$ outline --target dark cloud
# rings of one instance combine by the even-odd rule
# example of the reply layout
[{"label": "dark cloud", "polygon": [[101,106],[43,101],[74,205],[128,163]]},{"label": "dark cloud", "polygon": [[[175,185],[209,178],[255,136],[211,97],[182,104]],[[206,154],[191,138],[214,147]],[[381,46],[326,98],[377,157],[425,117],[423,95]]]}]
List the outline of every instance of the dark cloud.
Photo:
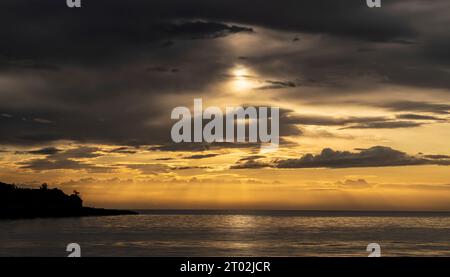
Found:
[{"label": "dark cloud", "polygon": [[3,59],[0,55],[0,71],[14,70],[18,70],[18,71],[22,70],[41,71],[58,71],[62,68],[50,64],[38,63],[32,61],[22,60],[16,60],[12,58],[6,59],[3,56]]},{"label": "dark cloud", "polygon": [[[301,115],[290,113],[284,113],[280,121],[285,124],[291,124],[325,126],[344,126],[340,129],[385,129],[408,128],[418,127],[426,123],[421,121],[401,120],[394,120],[388,117],[337,117],[313,115]],[[415,115],[408,114],[410,115],[397,116],[397,118],[408,118],[420,120],[427,119],[429,120],[434,119],[439,121],[439,118]]]},{"label": "dark cloud", "polygon": [[137,153],[136,149],[127,147],[117,147],[119,148],[115,148],[109,151],[109,153],[113,153],[126,154],[133,154]]},{"label": "dark cloud", "polygon": [[212,150],[226,148],[259,148],[261,144],[257,143],[243,143],[215,142],[213,143],[170,143],[162,145],[153,146],[148,149],[151,151],[174,151],[174,152],[178,151],[185,152],[199,152]]},{"label": "dark cloud", "polygon": [[28,151],[27,153],[31,154],[46,155],[53,155],[63,151],[55,147],[46,147],[41,149]]},{"label": "dark cloud", "polygon": [[[450,88],[448,73],[448,38],[445,24],[436,24],[447,18],[446,9],[416,5],[414,10],[398,8],[406,1],[390,1],[384,4],[382,9],[368,9],[363,1],[334,0],[264,1],[250,0],[245,3],[235,0],[196,0],[140,1],[102,0],[86,2],[81,10],[68,9],[63,1],[45,1],[5,0],[0,4],[0,75],[2,82],[0,88],[0,144],[39,145],[61,140],[131,146],[156,145],[151,149],[177,151],[203,151],[216,147],[177,145],[170,144],[170,128],[173,122],[168,120],[172,107],[191,102],[193,96],[214,97],[204,90],[210,85],[224,80],[237,59],[264,76],[264,88],[284,88],[279,93],[290,92],[286,99],[314,100],[321,97],[326,100],[342,95],[367,93],[365,89],[385,84],[405,85],[415,87]],[[387,103],[380,101],[374,105],[394,111],[409,112],[428,112],[448,114],[450,105],[409,102]],[[260,38],[255,45],[243,45],[250,50],[235,49],[223,41],[224,37],[233,38],[235,34],[247,34]],[[286,123],[281,125],[281,136],[295,136],[303,134],[294,124]],[[259,41],[278,38],[287,44],[275,49]],[[304,119],[313,124],[338,124],[323,118]],[[303,87],[328,88],[307,94]],[[274,36],[270,38],[261,27],[268,28]],[[293,36],[302,38],[296,43],[292,43]],[[429,9],[438,14],[430,18]],[[442,7],[445,1],[435,0]],[[375,123],[386,127],[389,123]]]},{"label": "dark cloud", "polygon": [[215,22],[195,21],[180,23],[170,24],[166,24],[162,25],[159,29],[166,31],[171,37],[175,37],[189,39],[198,39],[213,38],[217,38],[240,32],[253,32],[253,28],[244,27],[233,25],[229,25]]},{"label": "dark cloud", "polygon": [[396,102],[391,102],[378,104],[374,104],[374,105],[394,111],[407,111],[426,112],[438,114],[450,114],[450,104],[442,103],[431,103],[427,102],[409,101],[394,101]]},{"label": "dark cloud", "polygon": [[[0,111],[15,117],[0,122],[0,144],[43,144],[58,140],[68,140],[125,145],[149,145],[169,142],[170,136],[170,112],[173,103],[161,104],[161,96],[166,92],[177,94],[198,91],[211,82],[217,81],[232,62],[219,61],[202,48],[210,46],[205,41],[239,33],[251,33],[252,29],[244,26],[185,16],[182,11],[190,6],[180,2],[180,10],[176,11],[164,2],[150,4],[139,1],[124,3],[120,1],[102,1],[88,4],[76,12],[66,7],[64,2],[48,1],[35,2],[7,0],[1,3],[0,16],[1,26],[15,26],[16,31],[0,26],[0,35],[5,43],[0,44],[0,74],[12,82],[12,87],[0,86]],[[153,119],[155,124],[148,123],[149,119]],[[209,61],[204,63],[196,63],[200,60]],[[187,69],[181,73],[179,67]]]},{"label": "dark cloud", "polygon": [[179,69],[177,68],[169,68],[162,66],[158,66],[154,67],[151,67],[147,68],[147,71],[150,72],[170,73],[175,73],[179,72]]},{"label": "dark cloud", "polygon": [[165,158],[158,158],[154,160],[161,161],[166,161],[173,160],[173,158],[167,158],[169,157]]},{"label": "dark cloud", "polygon": [[[280,76],[290,76],[298,79],[295,83],[299,86],[315,86],[330,87],[341,90],[340,94],[352,93],[350,94],[368,93],[362,88],[374,88],[390,84],[424,88],[450,88],[448,73],[449,56],[447,51],[450,41],[444,26],[450,22],[448,15],[450,5],[444,1],[435,0],[432,7],[423,5],[423,1],[398,1],[394,0],[384,4],[382,9],[367,9],[362,1],[345,1],[349,5],[347,12],[354,12],[355,16],[348,14],[349,22],[357,23],[353,20],[360,16],[367,16],[365,20],[372,21],[374,25],[378,24],[380,28],[373,33],[367,29],[364,22],[361,27],[370,33],[375,34],[389,24],[394,27],[407,26],[411,33],[406,32],[396,37],[382,39],[375,43],[370,38],[362,39],[363,35],[353,36],[356,32],[348,31],[349,36],[326,32],[322,29],[311,34],[329,34],[329,36],[315,36],[316,42],[309,47],[305,47],[303,43],[301,49],[265,53],[253,56],[251,64],[257,63],[263,72]],[[316,16],[323,25],[331,22],[335,16],[346,14],[338,9],[335,13],[326,9],[321,14]],[[313,1],[309,4],[318,8],[322,5],[329,7],[329,0],[326,4],[321,1]],[[293,92],[293,97],[305,96],[304,92],[298,90]],[[382,22],[385,15],[395,16],[396,19]],[[335,96],[335,91],[321,92],[328,96]],[[340,22],[336,28],[340,28],[346,25]],[[328,20],[322,20],[322,16],[330,16]],[[363,10],[357,9],[353,10],[352,5],[357,6]],[[345,4],[338,1],[334,1],[336,5]],[[309,41],[308,36],[303,36]]]},{"label": "dark cloud", "polygon": [[270,166],[269,164],[261,161],[256,160],[252,159],[254,160],[248,160],[244,162],[238,162],[237,164],[230,166],[230,169],[256,169],[265,168]]},{"label": "dark cloud", "polygon": [[424,157],[429,159],[433,159],[440,160],[450,159],[450,156],[448,155],[425,155]]},{"label": "dark cloud", "polygon": [[[260,147],[261,143],[260,141],[256,142],[249,142],[248,132],[249,128],[249,122],[241,123],[236,122],[235,120],[234,125],[235,130],[239,124],[245,125],[245,138],[246,142],[219,142],[207,143],[203,142],[199,143],[195,142],[186,142],[180,143],[166,142],[156,145],[150,147],[149,150],[154,151],[205,151],[223,148],[253,148]],[[285,113],[291,112],[291,110],[285,109],[280,109],[280,121],[279,127],[280,143],[283,144],[287,140],[283,140],[283,137],[294,136],[302,135],[302,131],[295,125],[288,122],[283,122],[282,118]],[[268,121],[268,132],[271,133],[271,119],[261,118],[258,119]],[[226,117],[224,115],[223,120],[224,131],[223,134],[223,140],[225,140]],[[243,104],[239,107],[247,108],[252,105]],[[205,119],[203,121],[203,127],[210,121]],[[191,120],[191,130],[194,130],[193,120]],[[261,107],[257,105],[251,107],[254,107],[258,110]],[[170,125],[167,129],[166,133],[170,133]],[[237,132],[235,132],[235,141],[237,141]],[[190,137],[193,141],[193,132]]]},{"label": "dark cloud", "polygon": [[[447,51],[450,47],[450,39],[448,35],[449,34],[442,34],[439,36],[437,36],[431,39],[431,41],[427,44],[425,46],[422,50],[424,54],[427,58],[431,59],[438,64],[449,65],[450,63],[450,55],[449,51]],[[450,21],[447,17],[447,22]]]},{"label": "dark cloud", "polygon": [[97,147],[81,146],[79,147],[70,149],[51,155],[51,157],[56,158],[60,158],[71,159],[73,158],[78,159],[95,158],[104,155],[100,153],[101,149]]},{"label": "dark cloud", "polygon": [[230,166],[230,169],[256,169],[269,167],[271,166],[268,162],[262,161],[260,160],[264,158],[264,156],[260,155],[250,155],[252,156],[247,156],[242,158],[238,160],[236,164]]},{"label": "dark cloud", "polygon": [[220,154],[216,154],[212,153],[210,154],[199,154],[185,157],[185,159],[202,159],[214,157],[218,156]]},{"label": "dark cloud", "polygon": [[422,165],[450,165],[450,160],[446,159],[439,160],[427,158],[423,156],[413,156],[389,147],[375,146],[368,149],[365,149],[358,152],[340,151],[336,151],[329,148],[323,149],[321,153],[317,155],[311,154],[307,154],[297,159],[284,159],[279,160],[275,163],[275,167],[280,168],[318,168],[322,167],[331,168],[367,167],[401,166]]},{"label": "dark cloud", "polygon": [[178,6],[182,10],[187,12],[183,15],[204,18],[214,18],[229,21],[262,26],[275,29],[313,33],[323,33],[337,36],[352,37],[373,41],[385,41],[402,38],[414,37],[416,31],[407,20],[393,16],[387,13],[379,12],[367,8],[365,4],[360,1],[347,1],[343,0],[329,1],[324,0],[312,1],[282,1],[262,3],[256,0],[246,1],[246,8],[241,7],[242,2],[233,0],[229,1],[208,1],[203,0],[189,2],[191,9],[184,9],[182,1],[171,1],[167,3]]},{"label": "dark cloud", "polygon": [[291,88],[295,88],[296,86],[295,82],[289,81],[279,81],[267,80],[264,82],[268,84],[262,86],[258,88],[259,90],[276,89]]},{"label": "dark cloud", "polygon": [[[182,0],[154,1],[150,3],[134,0],[124,3],[120,0],[101,0],[85,4],[83,8],[75,12],[62,3],[49,0],[36,2],[21,0],[5,0],[0,15],[2,25],[7,24],[17,26],[13,31],[6,28],[1,32],[5,41],[15,40],[15,44],[1,45],[0,50],[13,56],[22,55],[28,45],[45,45],[45,47],[33,47],[28,50],[28,57],[57,56],[63,58],[65,54],[69,59],[74,56],[83,57],[119,52],[142,46],[155,41],[170,41],[181,38],[212,38],[243,31],[250,31],[251,29],[233,25],[226,25],[215,21],[237,22],[280,30],[313,33],[320,33],[372,41],[388,41],[416,37],[416,32],[409,18],[396,16],[382,10],[369,9],[360,1],[337,0],[295,1],[286,0],[263,4],[256,0],[248,0],[245,4],[246,8],[242,7],[242,2],[235,0],[223,0],[217,1],[195,0],[187,2]],[[29,33],[30,28],[38,25],[40,29],[33,29],[34,33]],[[389,10],[390,3],[385,5],[384,9]]]},{"label": "dark cloud", "polygon": [[94,147],[82,146],[70,149],[64,151],[53,147],[50,147],[18,153],[19,154],[26,153],[24,154],[45,155],[47,156],[45,158],[33,159],[19,162],[18,164],[21,168],[34,170],[35,171],[43,171],[60,169],[81,170],[85,170],[91,173],[101,173],[113,171],[114,167],[99,166],[83,161],[78,160],[81,159],[93,159],[102,156],[100,148]]},{"label": "dark cloud", "polygon": [[402,115],[397,115],[396,118],[400,119],[419,120],[423,120],[440,121],[445,121],[446,119],[434,116],[418,114],[400,114]]},{"label": "dark cloud", "polygon": [[97,147],[80,146],[80,147],[73,148],[66,150],[62,150],[55,147],[47,147],[35,150],[25,151],[17,151],[16,154],[25,154],[42,155],[46,155],[53,159],[69,159],[94,158],[102,156],[101,152],[100,154],[101,149]]},{"label": "dark cloud", "polygon": [[[251,28],[211,21],[207,18],[200,20],[193,17],[183,16],[182,12],[175,10],[165,3],[152,4],[135,1],[126,3],[128,12],[123,12],[124,4],[121,0],[92,2],[76,12],[55,1],[47,0],[39,3],[19,0],[1,3],[9,8],[2,8],[0,15],[2,24],[10,23],[17,27],[14,33],[6,28],[0,29],[0,33],[5,40],[11,43],[0,45],[0,52],[7,60],[2,63],[6,66],[27,69],[39,69],[52,70],[61,68],[50,64],[65,62],[76,64],[92,64],[92,58],[97,63],[110,63],[112,57],[115,61],[122,60],[125,56],[129,58],[135,53],[159,47],[159,43],[176,40],[217,38],[240,32],[252,32]],[[32,28],[38,24],[40,28]]]},{"label": "dark cloud", "polygon": [[[28,120],[24,120],[19,116],[4,119],[0,121],[0,127],[2,131],[0,135],[0,141],[5,144],[43,144],[58,140],[72,140],[82,142],[88,142],[124,145],[141,145],[165,142],[170,139],[170,108],[165,120],[160,121],[163,125],[154,125],[148,124],[148,118],[159,117],[164,113],[154,108],[145,112],[148,108],[141,104],[132,103],[132,98],[121,97],[105,100],[101,103],[94,101],[91,105],[96,108],[91,109],[70,100],[65,101],[57,96],[52,100],[48,99],[50,105],[53,101],[71,103],[71,112],[65,111],[58,107],[51,107],[44,111],[46,118],[52,119],[52,124]],[[139,109],[142,111],[127,111],[127,108],[123,109],[118,108],[120,100],[131,108]],[[37,106],[28,108],[39,113],[47,104],[42,107]],[[148,134],[152,134],[149,138]]]},{"label": "dark cloud", "polygon": [[381,122],[375,122],[363,123],[350,126],[342,128],[340,129],[389,129],[408,128],[419,127],[423,125],[425,123],[410,121],[385,121]]},{"label": "dark cloud", "polygon": [[[312,154],[306,154],[297,159],[278,159],[271,161],[265,161],[260,159],[264,157],[258,156],[240,159],[236,164],[231,166],[230,169],[246,169],[269,168],[343,168],[366,167],[406,166],[423,165],[441,165],[446,166],[450,165],[450,157],[446,155],[412,155],[387,147],[379,146],[375,146],[367,149],[356,149],[360,152],[338,151],[327,148],[323,149],[321,153],[316,155]],[[350,185],[350,183],[343,183],[343,185]],[[357,182],[361,184],[362,182]]]},{"label": "dark cloud", "polygon": [[48,158],[46,159],[35,159],[18,163],[19,167],[26,169],[30,169],[34,171],[43,171],[64,169],[67,170],[84,170],[91,173],[103,173],[110,172],[115,168],[103,166],[99,166],[79,161],[68,159],[52,159]]}]

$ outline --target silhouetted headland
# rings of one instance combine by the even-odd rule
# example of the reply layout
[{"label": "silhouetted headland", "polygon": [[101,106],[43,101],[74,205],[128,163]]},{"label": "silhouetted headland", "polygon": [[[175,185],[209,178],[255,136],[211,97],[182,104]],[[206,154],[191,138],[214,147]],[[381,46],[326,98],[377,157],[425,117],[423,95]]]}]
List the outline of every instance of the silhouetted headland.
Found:
[{"label": "silhouetted headland", "polygon": [[94,216],[134,215],[138,213],[131,211],[95,208],[87,207],[83,207],[83,202],[78,192],[75,191],[70,195],[65,194],[62,190],[55,188],[49,189],[47,184],[43,184],[39,189],[21,188],[13,185],[0,182],[0,219],[32,218],[39,217],[69,217]]}]

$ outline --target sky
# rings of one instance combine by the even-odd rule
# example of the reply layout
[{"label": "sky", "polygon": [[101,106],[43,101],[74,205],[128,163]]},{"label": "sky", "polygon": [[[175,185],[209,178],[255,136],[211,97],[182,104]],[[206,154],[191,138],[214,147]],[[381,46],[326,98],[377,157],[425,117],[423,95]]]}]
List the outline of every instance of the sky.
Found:
[{"label": "sky", "polygon": [[[3,0],[0,7],[0,181],[36,188],[44,182],[70,193],[74,190],[80,191],[86,205],[122,208],[369,210],[450,210],[450,33],[450,2],[446,0],[382,0],[382,7],[369,9],[364,0],[288,0],[268,1],[202,0],[128,1],[110,0],[84,1],[80,9],[67,8],[64,0]],[[192,108],[195,98],[202,98],[204,106],[280,107],[280,147],[268,152],[258,143],[174,143],[169,135],[172,127],[171,110],[179,106]]]}]

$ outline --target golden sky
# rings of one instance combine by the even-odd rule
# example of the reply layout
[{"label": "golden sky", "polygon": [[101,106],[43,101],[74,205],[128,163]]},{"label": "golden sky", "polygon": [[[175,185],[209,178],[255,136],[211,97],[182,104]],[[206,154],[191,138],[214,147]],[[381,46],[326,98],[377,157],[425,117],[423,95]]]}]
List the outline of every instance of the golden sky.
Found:
[{"label": "golden sky", "polygon": [[[80,19],[69,16],[66,41],[81,41],[75,49],[65,42],[54,41],[46,48],[37,46],[39,39],[52,41],[61,29],[54,25],[46,32],[37,32],[35,37],[20,33],[15,35],[20,38],[0,47],[0,181],[36,187],[44,182],[68,192],[80,191],[86,205],[123,208],[246,209],[383,210],[450,210],[450,62],[444,46],[449,44],[448,31],[437,27],[449,22],[449,4],[442,0],[434,11],[435,18],[428,17],[431,8],[414,1],[410,7],[398,2],[387,4],[379,14],[368,13],[363,6],[351,6],[348,11],[337,7],[327,21],[317,22],[321,17],[305,19],[308,25],[286,10],[287,23],[273,22],[264,7],[255,10],[262,20],[244,14],[233,16],[224,9],[224,14],[186,15],[181,22],[173,15],[147,24],[145,35],[130,33],[137,26],[125,23],[123,35],[106,14],[104,20],[114,25],[107,27],[95,25],[86,38],[79,28]],[[204,107],[251,106],[280,107],[280,148],[264,152],[258,144],[175,144],[170,141],[171,111],[178,106],[192,107],[195,98],[202,98]],[[353,11],[364,13],[357,26],[373,31],[369,34],[355,30],[354,23],[342,19]],[[372,26],[373,18],[388,19],[383,24]],[[36,45],[35,50],[26,50],[24,44]],[[28,24],[42,19],[30,18]],[[138,13],[143,21],[150,19]]]}]

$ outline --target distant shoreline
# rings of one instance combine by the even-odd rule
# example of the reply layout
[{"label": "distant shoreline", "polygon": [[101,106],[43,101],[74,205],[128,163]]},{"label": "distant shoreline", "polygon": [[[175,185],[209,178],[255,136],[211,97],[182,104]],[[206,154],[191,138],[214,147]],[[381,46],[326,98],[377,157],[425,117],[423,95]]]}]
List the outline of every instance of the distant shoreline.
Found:
[{"label": "distant shoreline", "polygon": [[108,209],[98,208],[84,207],[80,210],[72,213],[66,213],[50,212],[46,214],[35,214],[31,213],[14,215],[6,215],[0,214],[0,220],[28,219],[45,218],[63,218],[84,217],[107,216],[133,215],[139,214],[138,212],[127,210]]},{"label": "distant shoreline", "polygon": [[87,216],[106,216],[129,215],[135,215],[139,213],[127,210],[109,209],[86,207],[83,206],[83,202],[79,192],[75,191],[70,195],[65,194],[62,190],[55,188],[49,188],[47,184],[43,184],[39,189],[22,188],[12,184],[8,184],[0,182],[0,219],[17,219],[40,218],[84,217]]},{"label": "distant shoreline", "polygon": [[366,216],[379,217],[383,217],[387,216],[392,217],[405,217],[412,216],[416,217],[439,216],[446,216],[450,217],[450,211],[360,211],[338,210],[261,210],[239,209],[133,209],[140,214],[169,215],[232,215],[275,216],[319,216],[326,217],[330,216],[337,217]]}]

